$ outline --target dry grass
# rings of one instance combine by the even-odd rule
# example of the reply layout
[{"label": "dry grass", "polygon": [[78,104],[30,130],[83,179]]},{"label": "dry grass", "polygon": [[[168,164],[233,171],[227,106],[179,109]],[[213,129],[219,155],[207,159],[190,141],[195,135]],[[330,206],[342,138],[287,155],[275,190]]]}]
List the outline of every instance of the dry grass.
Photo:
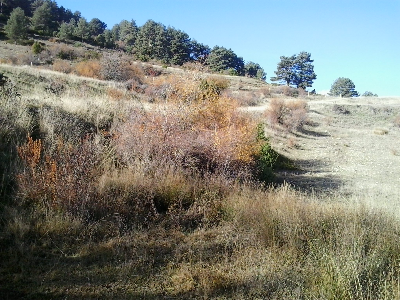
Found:
[{"label": "dry grass", "polygon": [[[0,222],[0,295],[4,298],[143,299],[396,299],[400,297],[399,281],[400,235],[398,220],[378,211],[335,199],[320,199],[318,195],[305,195],[286,185],[269,188],[255,180],[255,163],[260,151],[268,146],[266,137],[261,139],[256,129],[257,120],[241,113],[236,102],[222,93],[223,85],[207,78],[155,77],[153,88],[158,91],[165,87],[165,95],[156,97],[158,104],[144,103],[147,95],[136,95],[142,101],[112,101],[105,91],[118,87],[95,79],[80,79],[72,75],[60,74],[64,88],[57,96],[45,89],[57,74],[17,68],[5,69],[17,79],[26,78],[36,86],[30,90],[13,86],[20,95],[13,94],[13,88],[1,99],[0,118],[1,192],[5,196],[1,202]],[[275,116],[280,116],[280,126],[303,119],[306,108],[303,102],[276,103]]]},{"label": "dry grass", "polygon": [[394,120],[394,124],[396,127],[400,127],[400,115],[397,115]]},{"label": "dry grass", "polygon": [[379,135],[386,135],[390,132],[386,129],[380,128],[375,128],[374,130],[374,134]]}]

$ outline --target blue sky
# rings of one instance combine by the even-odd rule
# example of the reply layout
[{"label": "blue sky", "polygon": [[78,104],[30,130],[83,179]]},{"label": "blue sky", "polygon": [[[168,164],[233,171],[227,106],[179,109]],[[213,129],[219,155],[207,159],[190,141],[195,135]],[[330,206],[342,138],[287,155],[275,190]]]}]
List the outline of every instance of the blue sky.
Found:
[{"label": "blue sky", "polygon": [[216,45],[230,48],[247,62],[252,61],[260,64],[267,73],[267,82],[269,82],[282,55],[289,56],[304,51],[311,53],[317,78],[313,85],[317,92],[329,90],[333,82],[339,77],[347,77],[353,81],[358,92],[372,91],[380,96],[400,96],[400,0],[248,0],[244,1],[234,0],[103,0],[56,0],[58,5],[76,11],[80,11],[87,20],[97,17],[111,27],[122,20],[134,20],[140,26],[150,19],[186,32],[191,38],[212,47]]}]

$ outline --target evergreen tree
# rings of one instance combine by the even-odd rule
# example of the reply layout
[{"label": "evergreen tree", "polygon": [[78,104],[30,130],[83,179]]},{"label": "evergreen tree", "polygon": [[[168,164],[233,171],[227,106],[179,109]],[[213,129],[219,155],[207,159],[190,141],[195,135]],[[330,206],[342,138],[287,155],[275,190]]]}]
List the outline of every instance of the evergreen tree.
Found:
[{"label": "evergreen tree", "polygon": [[73,18],[74,18],[76,22],[78,22],[80,18],[81,19],[82,17],[81,12],[77,11],[76,10],[73,14]]},{"label": "evergreen tree", "polygon": [[186,62],[190,60],[191,42],[188,34],[182,31],[169,27],[167,28],[168,48],[168,59],[171,64],[177,65],[181,65]]},{"label": "evergreen tree", "polygon": [[58,11],[57,16],[58,16],[57,20],[59,24],[62,24],[64,22],[69,22],[74,16],[74,15],[70,9],[66,9],[62,6],[58,8]]},{"label": "evergreen tree", "polygon": [[257,78],[263,80],[267,79],[266,78],[266,74],[263,69],[259,64],[252,62],[247,62],[244,67],[246,77],[247,76],[253,78]]},{"label": "evergreen tree", "polygon": [[297,55],[293,55],[289,57],[283,56],[280,57],[281,61],[279,62],[277,67],[277,71],[275,71],[276,76],[271,78],[272,81],[278,81],[286,83],[286,85],[294,85],[298,88],[304,88],[311,87],[313,82],[316,78],[316,74],[314,72],[313,60],[311,60],[311,54],[305,52],[301,52]]},{"label": "evergreen tree", "polygon": [[335,80],[331,87],[329,94],[333,96],[348,97],[358,97],[359,95],[357,91],[355,90],[355,86],[352,80],[348,78],[340,77],[339,78]]},{"label": "evergreen tree", "polygon": [[202,64],[204,64],[211,51],[210,47],[206,45],[200,43],[195,40],[192,40],[191,43],[190,48],[191,46],[190,52],[190,56],[191,60],[196,61]]},{"label": "evergreen tree", "polygon": [[374,92],[367,91],[363,93],[362,96],[365,97],[378,97],[378,95],[373,93]]},{"label": "evergreen tree", "polygon": [[34,30],[36,30],[45,34],[51,34],[54,28],[52,10],[49,2],[45,1],[42,5],[36,8],[31,19],[32,25]]},{"label": "evergreen tree", "polygon": [[21,8],[17,7],[12,12],[4,28],[8,38],[11,40],[16,41],[22,40],[27,38],[28,26],[28,21],[23,10]]},{"label": "evergreen tree", "polygon": [[23,10],[26,17],[31,17],[32,15],[32,11],[31,6],[33,1],[31,0],[3,0],[1,1],[2,5],[1,10],[2,8],[2,13],[7,16],[10,16],[12,11],[16,8],[18,7],[22,9]]},{"label": "evergreen tree", "polygon": [[80,18],[78,22],[77,23],[75,30],[74,35],[79,38],[82,42],[88,39],[89,37],[89,27],[88,23],[85,18]]},{"label": "evergreen tree", "polygon": [[206,60],[206,64],[210,67],[211,70],[218,72],[229,71],[229,74],[234,75],[244,75],[244,63],[243,58],[237,56],[231,49],[227,49],[223,47],[215,46],[210,53]]},{"label": "evergreen tree", "polygon": [[106,24],[97,18],[93,18],[88,24],[88,36],[93,40],[95,40],[97,36],[98,36],[103,33],[107,26]]},{"label": "evergreen tree", "polygon": [[143,61],[147,61],[151,59],[155,59],[160,60],[166,63],[168,62],[168,40],[166,32],[165,26],[160,23],[157,23],[152,20],[149,20],[140,28],[135,42],[135,51],[137,58]]},{"label": "evergreen tree", "polygon": [[59,31],[57,35],[59,38],[65,40],[74,38],[74,34],[76,29],[76,24],[75,19],[72,18],[69,22],[63,22],[60,26]]},{"label": "evergreen tree", "polygon": [[111,30],[106,29],[104,32],[104,42],[103,47],[110,48],[114,48],[115,46],[115,40],[113,39],[113,35],[111,31]]},{"label": "evergreen tree", "polygon": [[138,28],[135,21],[133,20],[130,21],[124,20],[118,24],[118,41],[124,42],[123,43],[127,46],[132,46],[136,43],[135,42],[138,32]]}]

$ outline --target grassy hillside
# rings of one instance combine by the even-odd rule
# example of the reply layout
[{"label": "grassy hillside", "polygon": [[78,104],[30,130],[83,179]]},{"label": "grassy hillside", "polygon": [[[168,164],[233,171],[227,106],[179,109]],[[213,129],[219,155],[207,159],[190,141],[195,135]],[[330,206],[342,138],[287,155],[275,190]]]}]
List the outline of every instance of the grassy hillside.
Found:
[{"label": "grassy hillside", "polygon": [[0,65],[0,72],[9,78],[1,89],[0,118],[0,174],[1,178],[0,241],[0,294],[3,299],[351,299],[400,299],[399,270],[400,249],[398,220],[384,213],[338,199],[300,193],[286,184],[271,185],[276,168],[294,167],[273,149],[266,134],[272,124],[280,130],[295,132],[306,122],[307,107],[304,101],[294,100],[283,102],[276,98],[269,112],[256,113],[238,108],[242,105],[254,104],[271,96],[269,88],[240,82],[238,88],[227,77],[213,76],[193,71],[146,75],[145,68],[135,66],[136,82],[132,83],[107,81],[34,68]]}]

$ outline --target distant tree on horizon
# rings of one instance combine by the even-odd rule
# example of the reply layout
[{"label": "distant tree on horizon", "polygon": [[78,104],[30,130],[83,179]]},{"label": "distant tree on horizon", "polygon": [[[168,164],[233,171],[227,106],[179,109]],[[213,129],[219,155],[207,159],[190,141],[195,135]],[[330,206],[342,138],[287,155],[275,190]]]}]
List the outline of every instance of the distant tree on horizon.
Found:
[{"label": "distant tree on horizon", "polygon": [[369,91],[367,91],[363,93],[362,96],[365,97],[378,97],[378,95],[373,93]]},{"label": "distant tree on horizon", "polygon": [[253,78],[255,78],[266,81],[265,80],[266,78],[266,74],[264,70],[259,64],[252,62],[247,62],[244,67],[245,72],[245,76],[247,76]]},{"label": "distant tree on horizon", "polygon": [[340,77],[332,84],[329,94],[329,95],[333,96],[348,97],[358,97],[359,95],[357,91],[355,90],[355,86],[352,80],[348,78]]},{"label": "distant tree on horizon", "polygon": [[271,77],[271,81],[277,81],[286,83],[287,86],[293,85],[299,88],[305,89],[312,86],[313,82],[317,77],[314,71],[314,67],[312,63],[314,62],[311,58],[311,54],[304,51],[296,55],[293,55],[289,57],[283,56],[280,57],[281,61],[277,64],[277,69],[274,73],[277,75],[275,77]]}]

